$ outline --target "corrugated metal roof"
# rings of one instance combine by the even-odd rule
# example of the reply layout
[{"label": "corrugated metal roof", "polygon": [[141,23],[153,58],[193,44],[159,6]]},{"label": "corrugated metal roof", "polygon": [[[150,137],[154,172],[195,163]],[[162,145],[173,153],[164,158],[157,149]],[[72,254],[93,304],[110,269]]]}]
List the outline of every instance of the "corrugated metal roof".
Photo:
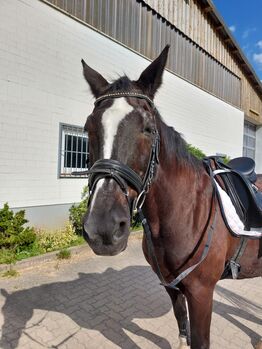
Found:
[{"label": "corrugated metal roof", "polygon": [[212,19],[217,22],[218,25],[222,25],[221,31],[225,36],[224,40],[227,40],[227,43],[230,43],[234,54],[244,69],[249,78],[252,82],[256,89],[260,92],[262,97],[262,84],[254,69],[246,57],[236,40],[229,29],[213,3],[212,0],[197,0],[209,7],[211,7],[211,11],[209,11],[209,15],[212,16]]},{"label": "corrugated metal roof", "polygon": [[[229,29],[213,3],[212,0],[197,0],[200,5],[205,12],[211,19],[220,33],[222,40],[224,40],[229,48],[235,60],[239,63],[244,74],[250,81],[250,82],[254,88],[262,98],[262,84],[254,69],[248,60]],[[157,4],[160,0],[149,1],[147,0],[137,0],[152,8],[156,13]],[[159,16],[163,17],[160,13]]]}]

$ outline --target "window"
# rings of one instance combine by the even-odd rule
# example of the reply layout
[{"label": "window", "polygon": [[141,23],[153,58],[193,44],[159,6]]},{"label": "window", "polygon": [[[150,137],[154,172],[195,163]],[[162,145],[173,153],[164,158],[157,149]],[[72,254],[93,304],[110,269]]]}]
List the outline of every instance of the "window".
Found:
[{"label": "window", "polygon": [[61,129],[60,156],[60,177],[66,177],[71,176],[71,172],[76,170],[80,171],[88,168],[86,163],[88,156],[88,137],[86,133],[83,128],[71,125],[61,124],[60,131]]},{"label": "window", "polygon": [[255,160],[255,156],[256,136],[256,126],[249,122],[245,121],[244,126],[244,133],[243,152],[243,156],[246,156],[251,158]]}]

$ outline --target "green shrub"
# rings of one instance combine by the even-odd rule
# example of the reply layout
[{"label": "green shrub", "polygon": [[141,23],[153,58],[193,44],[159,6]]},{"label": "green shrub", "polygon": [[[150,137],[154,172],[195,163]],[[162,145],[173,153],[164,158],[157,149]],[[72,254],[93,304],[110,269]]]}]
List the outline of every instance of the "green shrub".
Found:
[{"label": "green shrub", "polygon": [[76,234],[81,235],[82,235],[82,227],[83,217],[87,210],[89,194],[88,190],[88,186],[84,186],[81,196],[81,202],[78,204],[73,204],[69,210],[69,220],[71,223]]},{"label": "green shrub", "polygon": [[229,160],[230,162],[230,157],[226,155],[222,157],[221,158],[224,163],[224,164],[228,164]]},{"label": "green shrub", "polygon": [[73,245],[77,242],[79,241],[79,237],[75,234],[74,230],[71,224],[67,224],[67,225],[64,229],[48,231],[41,231],[41,230],[37,232],[37,249],[43,253],[61,249]]},{"label": "green shrub", "polygon": [[60,250],[57,254],[57,258],[60,259],[70,259],[71,257],[71,252],[67,249],[64,249]]},{"label": "green shrub", "polygon": [[24,224],[28,222],[25,218],[25,211],[23,210],[19,211],[16,213],[9,209],[8,203],[5,203],[3,208],[0,211],[0,243],[1,249],[5,248],[7,249],[11,249],[16,252],[20,250],[33,244],[36,238],[36,235],[34,229],[29,227],[24,227]]},{"label": "green shrub", "polygon": [[192,144],[187,144],[187,148],[190,153],[197,158],[201,160],[206,156],[204,152],[198,148],[191,145]]},{"label": "green shrub", "polygon": [[0,264],[14,264],[16,260],[16,253],[11,249],[1,248],[0,251]]}]

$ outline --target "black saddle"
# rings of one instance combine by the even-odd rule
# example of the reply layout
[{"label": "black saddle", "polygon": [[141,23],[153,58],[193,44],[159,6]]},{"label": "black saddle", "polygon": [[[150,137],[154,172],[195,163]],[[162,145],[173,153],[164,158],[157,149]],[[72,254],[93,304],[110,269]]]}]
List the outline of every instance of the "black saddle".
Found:
[{"label": "black saddle", "polygon": [[203,159],[205,163],[210,168],[224,171],[217,175],[222,181],[228,194],[230,197],[232,202],[235,207],[238,214],[244,225],[246,230],[250,230],[252,228],[262,228],[262,194],[254,184],[256,182],[257,176],[255,172],[255,163],[253,159],[245,157],[237,158],[230,161],[226,166],[218,156],[214,156]]},{"label": "black saddle", "polygon": [[232,159],[227,163],[228,167],[244,175],[250,182],[255,183],[257,179],[257,176],[255,172],[255,162],[252,158],[244,157],[240,157]]}]

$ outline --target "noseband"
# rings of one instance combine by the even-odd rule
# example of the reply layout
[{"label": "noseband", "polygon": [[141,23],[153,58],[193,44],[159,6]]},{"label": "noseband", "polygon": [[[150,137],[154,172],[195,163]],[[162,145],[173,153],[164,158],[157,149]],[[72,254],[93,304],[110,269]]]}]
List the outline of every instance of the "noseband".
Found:
[{"label": "noseband", "polygon": [[[109,159],[103,159],[97,160],[89,170],[78,172],[72,172],[72,175],[88,175],[89,177],[88,183],[90,196],[88,200],[92,200],[92,194],[97,183],[100,179],[107,178],[111,178],[115,180],[120,187],[127,199],[130,210],[131,219],[135,210],[142,207],[151,184],[154,177],[156,165],[159,163],[159,157],[160,137],[156,126],[156,122],[154,122],[153,138],[149,160],[144,178],[142,178],[132,169],[128,166],[117,160]],[[96,99],[94,104],[96,105],[103,100],[111,98],[129,97],[133,97],[146,100],[155,111],[156,109],[154,103],[148,96],[133,92],[121,92],[117,93],[114,93],[103,95]],[[137,192],[137,197],[133,205],[132,204],[129,198],[128,189],[129,186]]]}]

